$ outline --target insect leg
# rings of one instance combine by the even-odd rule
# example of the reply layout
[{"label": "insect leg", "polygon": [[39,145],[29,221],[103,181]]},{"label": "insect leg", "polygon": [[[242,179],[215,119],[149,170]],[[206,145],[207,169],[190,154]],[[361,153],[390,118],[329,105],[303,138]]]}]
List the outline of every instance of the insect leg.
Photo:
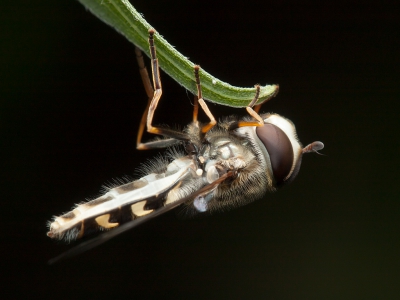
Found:
[{"label": "insect leg", "polygon": [[[145,112],[147,112],[147,121],[146,119],[147,131],[150,133],[162,135],[170,137],[171,139],[156,141],[144,144],[140,142],[143,133],[143,129],[139,128],[139,131],[137,143],[137,149],[141,150],[154,148],[166,147],[177,142],[175,140],[189,140],[189,138],[185,133],[167,128],[153,127],[152,122],[155,111],[162,94],[162,90],[158,60],[156,54],[156,49],[154,43],[154,38],[155,30],[150,28],[149,33],[149,41],[153,82],[153,89],[149,87],[149,78],[147,71],[141,71],[142,79],[144,83],[147,95],[152,97]],[[137,56],[140,70],[144,67],[143,59]],[[142,125],[144,129],[144,124]]]},{"label": "insect leg", "polygon": [[149,107],[154,94],[154,91],[152,86],[150,80],[147,69],[144,62],[143,56],[141,50],[137,47],[135,47],[135,51],[137,62],[138,62],[139,70],[141,77],[146,93],[148,97],[148,101],[144,112],[143,113],[139,126],[137,137],[137,146],[138,148],[141,143],[141,141],[143,134],[146,122],[146,118],[148,113]]},{"label": "insect leg", "polygon": [[193,123],[199,124],[198,123],[198,118],[197,120],[198,114],[198,107],[199,105],[198,100],[198,96],[196,95],[194,96],[193,113]]},{"label": "insect leg", "polygon": [[[200,66],[196,65],[195,67],[194,65],[194,71],[196,83],[198,94],[197,93],[198,102],[208,117],[209,117],[210,121],[209,123],[205,125],[201,128],[201,132],[204,134],[208,132],[212,127],[214,127],[217,122],[216,121],[202,97],[202,93],[200,80],[199,73]],[[196,113],[196,120],[197,118],[197,111]],[[196,107],[195,105],[195,109],[196,111]]]},{"label": "insect leg", "polygon": [[276,91],[274,93],[271,97],[267,99],[263,102],[260,104],[254,106],[254,111],[258,114],[260,110],[262,105],[271,98],[276,96],[279,91],[279,85],[276,86]]},{"label": "insect leg", "polygon": [[[261,107],[264,103],[277,95],[279,91],[279,85],[276,85],[276,89],[274,93],[268,98],[261,103],[257,105],[254,105],[254,111],[258,114],[261,108]],[[254,102],[254,103],[255,104],[257,101]],[[255,88],[257,86],[256,84]],[[253,99],[252,103],[254,101]]]},{"label": "insect leg", "polygon": [[138,64],[140,73],[145,90],[148,97],[148,100],[146,108],[143,113],[139,126],[136,144],[138,149],[143,150],[157,148],[164,148],[175,144],[177,140],[173,138],[166,139],[143,143],[141,142],[144,130],[146,123],[148,112],[151,102],[153,98],[154,92],[147,69],[145,65],[143,57],[142,52],[138,47],[135,47],[135,51],[136,57]]},{"label": "insect leg", "polygon": [[253,126],[262,126],[264,125],[264,121],[263,120],[256,111],[252,108],[258,100],[259,99],[260,89],[260,85],[257,84],[256,86],[255,84],[256,92],[254,99],[251,102],[246,108],[246,109],[250,116],[251,116],[259,122],[252,122],[242,121],[238,123],[238,127]]},{"label": "insect leg", "polygon": [[258,104],[260,105],[255,105],[254,107],[254,111],[258,114],[262,105],[263,104]]}]

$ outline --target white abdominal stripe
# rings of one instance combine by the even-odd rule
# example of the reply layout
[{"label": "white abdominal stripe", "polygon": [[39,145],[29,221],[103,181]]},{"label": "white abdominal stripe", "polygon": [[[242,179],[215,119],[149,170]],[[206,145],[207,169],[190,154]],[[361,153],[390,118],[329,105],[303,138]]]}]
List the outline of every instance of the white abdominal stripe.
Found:
[{"label": "white abdominal stripe", "polygon": [[102,196],[94,200],[78,205],[71,211],[59,217],[55,217],[53,221],[49,226],[48,236],[55,239],[70,241],[80,238],[95,231],[111,229],[132,220],[149,214],[161,207],[177,200],[181,197],[179,190],[180,181],[189,174],[188,169],[193,165],[191,160],[181,158],[173,161],[166,168],[166,172],[159,174],[153,173],[140,179],[112,189]]}]

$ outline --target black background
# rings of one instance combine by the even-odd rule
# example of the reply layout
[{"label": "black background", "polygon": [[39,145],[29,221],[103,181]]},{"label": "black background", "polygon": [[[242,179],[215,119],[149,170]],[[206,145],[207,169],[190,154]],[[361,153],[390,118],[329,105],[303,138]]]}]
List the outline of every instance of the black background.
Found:
[{"label": "black background", "polygon": [[[171,212],[78,257],[50,266],[46,261],[73,246],[54,242],[46,237],[46,220],[69,209],[73,204],[97,195],[100,186],[114,178],[131,175],[140,163],[156,155],[157,151],[140,152],[134,149],[138,123],[146,102],[134,55],[134,47],[123,37],[89,13],[77,1],[37,1],[33,4],[4,4],[2,11],[0,62],[1,66],[0,99],[2,209],[1,282],[13,297],[100,299],[184,298],[195,299],[398,299],[400,290],[400,208],[398,187],[399,145],[398,103],[399,99],[399,33],[395,31],[398,18],[390,1],[247,1],[240,3],[205,1],[139,1],[134,5],[150,24],[183,54],[218,78],[236,86],[252,86],[256,83],[280,83],[279,96],[263,106],[263,110],[276,112],[289,118],[296,124],[299,137],[304,144],[317,140],[324,141],[327,156],[309,155],[304,158],[300,174],[293,184],[278,192],[240,209],[199,220],[180,220]],[[164,94],[154,123],[184,125],[190,121],[192,96],[162,72]],[[209,104],[211,111],[218,117],[230,114],[245,114],[244,110]]]}]

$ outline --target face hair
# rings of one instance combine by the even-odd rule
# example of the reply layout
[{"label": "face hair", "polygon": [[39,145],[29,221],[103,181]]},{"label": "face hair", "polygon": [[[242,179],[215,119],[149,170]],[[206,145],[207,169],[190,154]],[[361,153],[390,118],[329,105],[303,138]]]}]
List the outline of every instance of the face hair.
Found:
[{"label": "face hair", "polygon": [[[202,97],[199,66],[194,66],[194,76],[198,92],[194,105],[193,121],[181,131],[152,125],[153,116],[162,93],[160,76],[154,40],[155,30],[149,30],[149,38],[153,83],[152,87],[140,50],[136,49],[136,53],[142,78],[148,98],[148,104],[140,123],[137,144],[137,149],[170,148],[164,156],[154,159],[142,165],[138,172],[143,175],[139,179],[107,189],[103,195],[94,200],[76,205],[70,212],[54,218],[50,223],[47,235],[54,239],[70,241],[84,237],[95,231],[108,231],[101,236],[89,240],[52,260],[52,262],[77,254],[100,244],[111,238],[152,218],[179,206],[183,206],[184,215],[190,216],[228,210],[248,203],[260,198],[267,192],[272,192],[293,181],[299,171],[303,154],[320,150],[324,147],[321,142],[314,142],[303,148],[297,137],[295,126],[291,121],[277,114],[257,114],[259,107],[253,110],[253,106],[258,100],[260,86],[256,85],[256,96],[246,109],[250,116],[242,118],[230,116],[217,123]],[[164,136],[164,139],[157,139],[148,143],[141,143],[143,131],[146,126],[148,132]],[[210,120],[208,123],[200,123],[197,118],[199,104]]]}]

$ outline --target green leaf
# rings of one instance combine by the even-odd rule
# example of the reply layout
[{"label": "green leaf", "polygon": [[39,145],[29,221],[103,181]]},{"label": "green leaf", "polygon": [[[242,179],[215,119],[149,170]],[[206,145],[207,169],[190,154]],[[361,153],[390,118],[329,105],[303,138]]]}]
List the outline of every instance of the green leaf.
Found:
[{"label": "green leaf", "polygon": [[[127,0],[79,0],[87,9],[104,22],[114,28],[149,56],[148,41],[148,30],[153,27],[143,18]],[[194,77],[193,68],[194,64],[171,46],[160,34],[155,33],[155,43],[160,67],[177,82],[193,93],[197,93]],[[248,88],[236,87],[222,81],[201,69],[200,74],[203,96],[207,100],[216,103],[236,107],[244,107],[248,105],[254,97],[256,92],[255,88]],[[259,99],[257,104],[263,103],[277,94],[278,90],[278,85],[267,85],[261,87]]]}]

